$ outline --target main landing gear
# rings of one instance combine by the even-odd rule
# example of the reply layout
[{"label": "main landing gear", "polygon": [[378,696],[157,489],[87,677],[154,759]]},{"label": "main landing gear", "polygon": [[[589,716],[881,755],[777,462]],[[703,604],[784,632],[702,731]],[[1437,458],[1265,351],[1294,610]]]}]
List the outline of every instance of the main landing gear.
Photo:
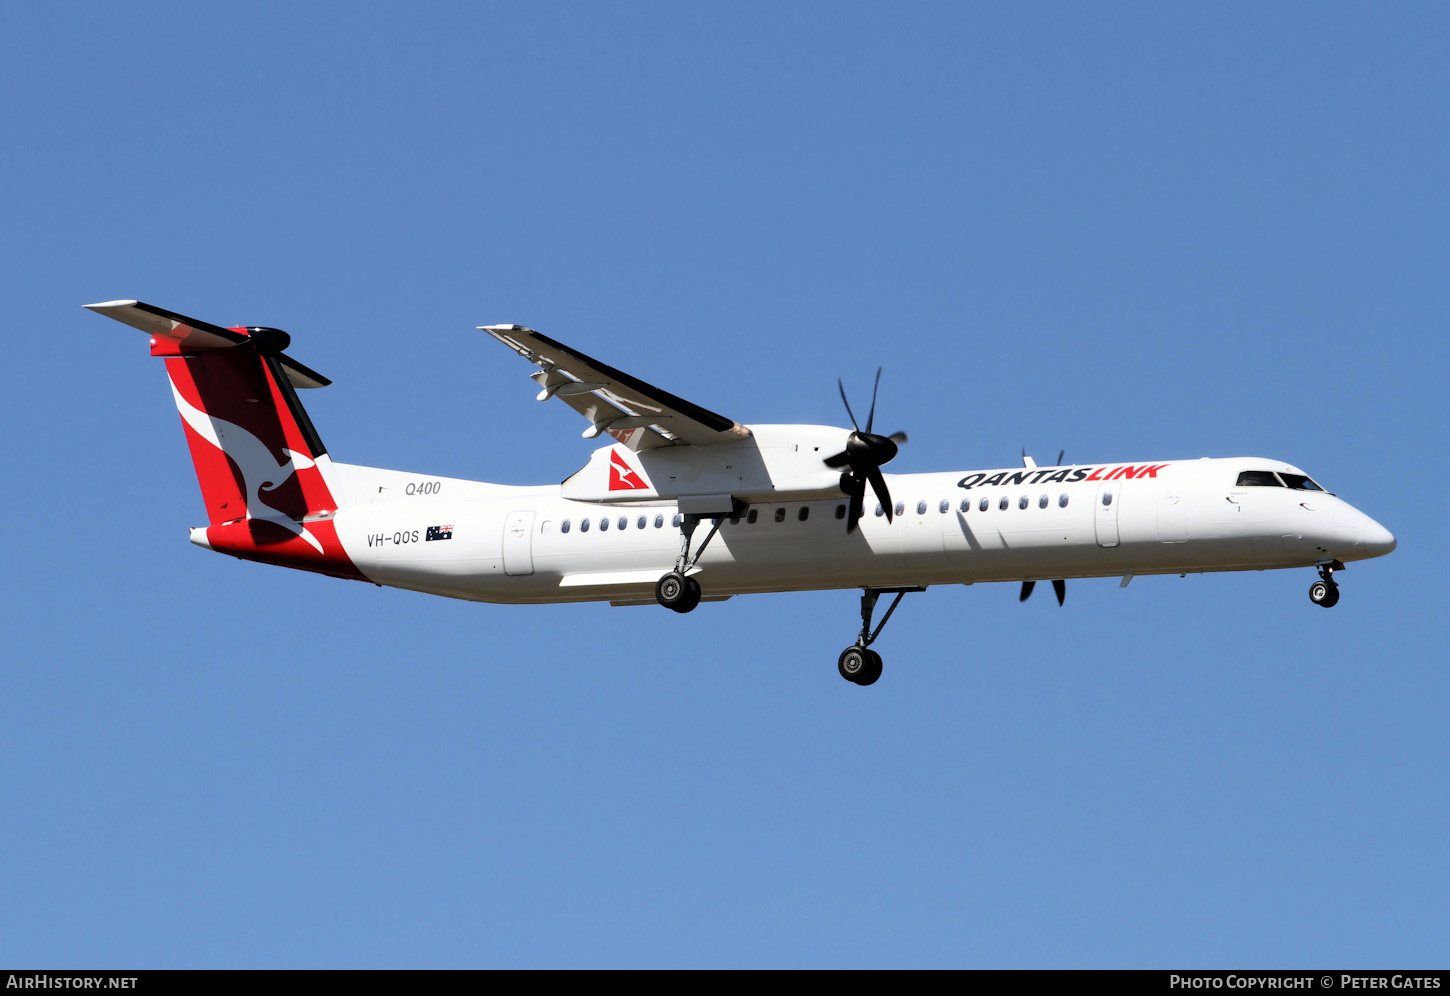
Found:
[{"label": "main landing gear", "polygon": [[1313,583],[1309,590],[1309,597],[1314,604],[1327,608],[1332,607],[1338,603],[1340,596],[1338,584],[1333,578],[1334,570],[1344,570],[1344,565],[1337,560],[1328,564],[1320,565],[1319,570],[1320,579]]},{"label": "main landing gear", "polygon": [[[924,591],[923,587],[881,588],[864,587],[861,602],[862,628],[856,643],[842,652],[838,660],[838,670],[843,678],[859,685],[871,685],[882,675],[882,660],[879,654],[869,649],[889,620],[905,593]],[[881,621],[873,631],[871,627],[871,620],[878,597],[883,593],[892,593],[896,596]]]},{"label": "main landing gear", "polygon": [[665,607],[681,613],[689,612],[697,606],[701,598],[702,590],[698,581],[677,571],[671,571],[658,580],[655,587],[655,595],[658,602]]},{"label": "main landing gear", "polygon": [[[681,515],[681,546],[674,570],[659,578],[655,587],[655,596],[660,605],[681,613],[691,612],[702,599],[702,590],[698,581],[689,574],[724,521],[726,515],[712,515],[712,527],[692,556],[690,547],[694,533],[704,515],[691,513]],[[745,504],[736,499],[732,503],[732,514],[738,515],[744,510]]]}]

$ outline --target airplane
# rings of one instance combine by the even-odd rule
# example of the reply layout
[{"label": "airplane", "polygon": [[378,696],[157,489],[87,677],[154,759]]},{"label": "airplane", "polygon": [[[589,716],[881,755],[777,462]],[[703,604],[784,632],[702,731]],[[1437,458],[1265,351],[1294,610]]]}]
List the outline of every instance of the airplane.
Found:
[{"label": "airplane", "polygon": [[[210,522],[189,532],[192,544],[237,558],[466,600],[518,604],[607,601],[616,606],[658,604],[679,613],[744,593],[861,589],[861,632],[838,657],[839,675],[856,685],[872,685],[882,674],[882,658],[871,649],[905,594],[944,584],[1019,582],[1024,602],[1039,581],[1050,581],[1061,606],[1069,579],[1154,575],[1298,568],[1316,569],[1309,599],[1327,609],[1340,600],[1336,574],[1350,562],[1386,555],[1397,547],[1393,534],[1292,465],[1260,457],[1092,463],[1040,466],[1023,451],[1021,467],[896,475],[883,472],[907,437],[874,432],[877,380],[862,429],[838,380],[851,426],[742,424],[671,394],[526,327],[500,324],[478,328],[534,365],[539,401],[557,398],[585,417],[584,438],[610,440],[560,484],[524,488],[333,462],[299,399],[298,390],[326,387],[331,381],[288,356],[291,336],[275,327],[219,327],[141,302],[121,300],[83,306],[150,334],[151,355],[163,358]],[[895,596],[874,628],[873,615],[882,594]]]}]

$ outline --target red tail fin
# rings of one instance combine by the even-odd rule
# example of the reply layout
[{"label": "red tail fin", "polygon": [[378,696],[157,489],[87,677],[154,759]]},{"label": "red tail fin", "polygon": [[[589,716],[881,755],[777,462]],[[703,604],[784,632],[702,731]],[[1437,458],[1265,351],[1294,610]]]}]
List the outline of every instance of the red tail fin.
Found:
[{"label": "red tail fin", "polygon": [[283,354],[291,339],[281,330],[262,328],[221,328],[131,300],[86,306],[152,334],[151,355],[166,357],[167,371],[196,470],[210,524],[205,533],[205,546],[242,557],[362,580],[343,550],[331,521],[337,505],[323,475],[327,452],[298,398],[295,387],[321,387],[330,382]]}]

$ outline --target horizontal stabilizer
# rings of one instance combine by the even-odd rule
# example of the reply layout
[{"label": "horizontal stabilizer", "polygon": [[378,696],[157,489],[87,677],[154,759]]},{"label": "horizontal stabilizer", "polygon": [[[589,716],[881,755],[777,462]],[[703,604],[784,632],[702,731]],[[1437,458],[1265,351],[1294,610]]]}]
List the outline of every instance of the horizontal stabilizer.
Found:
[{"label": "horizontal stabilizer", "polygon": [[248,341],[249,337],[245,334],[190,318],[134,300],[120,300],[87,305],[83,307],[158,337],[164,338],[193,349],[216,349],[229,348]]},{"label": "horizontal stabilizer", "polygon": [[282,353],[290,344],[290,336],[280,330],[265,328],[224,328],[135,300],[118,300],[86,305],[87,309],[138,329],[155,338],[169,341],[187,353],[229,349],[249,342],[264,353],[276,356],[293,388],[317,388],[330,385],[330,380]]}]

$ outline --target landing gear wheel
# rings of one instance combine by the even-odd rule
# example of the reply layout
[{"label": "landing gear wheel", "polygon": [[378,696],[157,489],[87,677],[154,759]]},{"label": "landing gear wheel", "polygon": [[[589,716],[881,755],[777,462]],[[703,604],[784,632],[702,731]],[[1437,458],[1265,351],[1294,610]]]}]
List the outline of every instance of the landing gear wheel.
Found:
[{"label": "landing gear wheel", "polygon": [[688,587],[686,578],[678,572],[672,571],[661,577],[657,582],[655,588],[656,600],[664,607],[677,610],[688,598]]},{"label": "landing gear wheel", "polygon": [[842,652],[838,660],[838,670],[843,678],[859,685],[869,685],[875,682],[882,674],[882,662],[880,656],[875,652],[856,644]]},{"label": "landing gear wheel", "polygon": [[869,659],[868,670],[857,679],[857,684],[864,686],[870,685],[877,681],[882,674],[883,666],[881,656],[874,651],[868,649],[866,653]]},{"label": "landing gear wheel", "polygon": [[686,577],[686,598],[683,604],[675,609],[679,612],[684,613],[691,611],[698,606],[702,597],[702,590],[698,581],[693,577]]},{"label": "landing gear wheel", "polygon": [[1317,605],[1327,608],[1333,607],[1339,600],[1340,595],[1338,585],[1332,581],[1328,581],[1321,579],[1312,584],[1309,591],[1309,598]]},{"label": "landing gear wheel", "polygon": [[660,578],[656,583],[655,590],[656,599],[664,607],[683,613],[693,610],[699,603],[702,593],[699,583],[692,577],[687,577],[673,570]]}]

